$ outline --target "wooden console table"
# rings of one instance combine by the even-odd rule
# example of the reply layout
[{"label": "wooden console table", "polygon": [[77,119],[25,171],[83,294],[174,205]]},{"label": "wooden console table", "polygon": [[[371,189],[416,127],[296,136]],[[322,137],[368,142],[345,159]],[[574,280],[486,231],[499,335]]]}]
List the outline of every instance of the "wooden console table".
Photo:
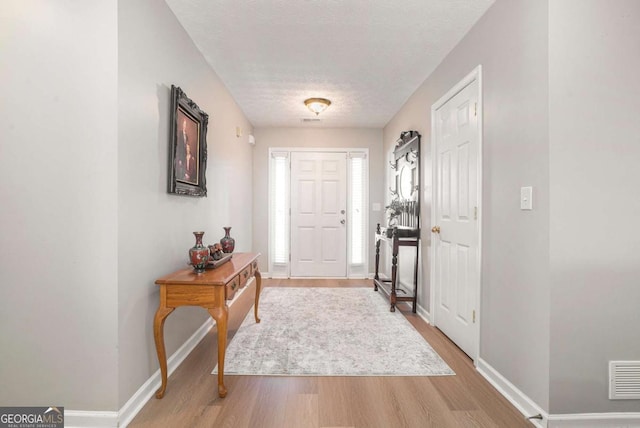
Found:
[{"label": "wooden console table", "polygon": [[[382,290],[387,297],[388,295],[390,302],[390,311],[395,312],[396,305],[399,300],[412,303],[412,312],[416,314],[417,294],[418,257],[419,239],[420,233],[419,229],[394,227],[392,228],[382,228],[378,223],[375,238],[376,245],[375,266],[375,273],[373,282],[375,291]],[[398,262],[399,248],[404,246],[415,247],[416,251],[416,258],[414,263],[413,290],[407,290],[400,284],[398,272]],[[392,254],[391,279],[383,279],[379,277],[380,249],[381,242],[387,242],[391,248]]]},{"label": "wooden console table", "polygon": [[[378,223],[375,236],[375,246],[376,250],[375,263],[374,290],[382,290],[390,299],[390,311],[394,312],[398,301],[412,302],[412,312],[416,314],[417,298],[417,279],[419,262],[420,227],[420,134],[416,131],[406,131],[401,133],[393,152],[395,161],[390,164],[395,176],[395,190],[390,187],[392,199],[387,209],[389,216],[389,224],[393,218],[395,226],[383,228]],[[400,247],[414,247],[416,251],[412,290],[402,285],[399,279],[398,262]],[[391,249],[391,278],[382,279],[379,275],[380,253],[381,242],[385,242]]]},{"label": "wooden console table", "polygon": [[163,331],[165,319],[179,306],[200,306],[206,309],[216,322],[218,337],[218,391],[219,397],[224,398],[227,393],[224,383],[224,369],[227,335],[228,307],[226,301],[232,299],[237,291],[245,286],[250,278],[256,276],[256,290],[254,312],[256,323],[260,322],[258,315],[258,306],[261,287],[261,275],[258,269],[258,263],[259,253],[234,253],[230,261],[216,268],[198,274],[191,268],[182,269],[158,279],[154,282],[160,286],[160,302],[154,318],[154,336],[160,367],[162,379],[162,384],[156,393],[156,398],[160,399],[164,396],[167,384],[167,365]]}]

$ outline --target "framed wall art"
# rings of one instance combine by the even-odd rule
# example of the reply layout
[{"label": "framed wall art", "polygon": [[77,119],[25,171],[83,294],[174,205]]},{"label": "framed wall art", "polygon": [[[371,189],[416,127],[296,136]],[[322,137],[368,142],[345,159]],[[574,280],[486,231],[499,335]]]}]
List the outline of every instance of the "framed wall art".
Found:
[{"label": "framed wall art", "polygon": [[207,145],[206,139],[208,122],[208,115],[203,111],[178,87],[172,85],[171,90],[169,167],[169,175],[168,192],[174,194],[201,197],[207,196],[206,179]]}]

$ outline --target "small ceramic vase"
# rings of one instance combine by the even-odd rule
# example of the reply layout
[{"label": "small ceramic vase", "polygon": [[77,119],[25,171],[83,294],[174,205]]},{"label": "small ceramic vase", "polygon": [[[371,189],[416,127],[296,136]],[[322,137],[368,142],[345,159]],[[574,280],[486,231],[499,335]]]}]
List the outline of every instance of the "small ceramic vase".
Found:
[{"label": "small ceramic vase", "polygon": [[235,245],[235,239],[231,237],[230,238],[230,233],[231,227],[222,227],[225,231],[225,235],[220,241],[221,246],[222,244],[222,249],[224,253],[231,253],[234,251]]},{"label": "small ceramic vase", "polygon": [[195,246],[189,250],[189,255],[190,261],[195,270],[196,273],[200,273],[204,272],[210,257],[209,248],[202,244],[202,238],[205,232],[192,232],[195,236],[196,240]]}]

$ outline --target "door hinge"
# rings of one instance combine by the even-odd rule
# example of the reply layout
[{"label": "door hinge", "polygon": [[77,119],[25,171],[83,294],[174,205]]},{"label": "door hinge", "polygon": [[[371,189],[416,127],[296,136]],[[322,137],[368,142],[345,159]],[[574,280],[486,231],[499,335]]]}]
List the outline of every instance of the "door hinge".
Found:
[{"label": "door hinge", "polygon": [[477,116],[477,103],[478,102],[474,103],[474,116]]},{"label": "door hinge", "polygon": [[476,321],[476,312],[474,309],[472,312],[472,320],[474,324]]},{"label": "door hinge", "polygon": [[289,262],[291,262],[291,254],[289,254]]},{"label": "door hinge", "polygon": [[477,220],[478,216],[477,218],[478,208],[476,207],[474,207],[474,220]]}]

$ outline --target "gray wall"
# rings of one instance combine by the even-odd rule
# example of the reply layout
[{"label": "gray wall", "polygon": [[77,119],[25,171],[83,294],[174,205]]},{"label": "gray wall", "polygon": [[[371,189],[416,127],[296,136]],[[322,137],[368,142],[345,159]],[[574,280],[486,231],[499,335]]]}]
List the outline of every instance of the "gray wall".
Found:
[{"label": "gray wall", "polygon": [[[223,226],[232,226],[238,252],[252,250],[252,149],[246,138],[253,128],[162,0],[82,2],[60,0],[53,2],[0,2],[0,37],[3,41],[1,66],[0,76],[7,86],[0,107],[0,126],[7,137],[0,140],[0,200],[0,279],[5,291],[0,302],[0,405],[32,405],[55,402],[73,410],[118,410],[158,368],[152,332],[152,318],[159,301],[155,278],[187,265],[187,250],[194,244],[193,230],[206,230],[205,242],[216,242],[223,234]],[[172,83],[178,85],[210,115],[208,137],[209,160],[207,170],[208,198],[179,197],[166,194],[170,89]],[[165,332],[169,356],[207,319],[206,311],[182,307],[167,320]],[[244,130],[245,138],[235,138],[236,125]]]},{"label": "gray wall", "polygon": [[0,233],[0,385],[0,405],[41,405],[59,403],[70,409],[113,410],[117,407],[117,230],[117,183],[117,4],[116,0],[87,3],[70,0],[31,2],[14,0],[0,2],[0,80],[4,83],[0,106]]},{"label": "gray wall", "polygon": [[551,345],[550,390],[551,412],[559,413],[640,411],[640,400],[610,401],[608,397],[608,360],[640,360],[640,234],[638,224],[640,217],[640,200],[638,196],[640,145],[640,82],[637,75],[640,68],[640,2],[633,0],[600,1],[596,0],[566,0],[561,2],[550,1],[550,98],[551,254]]},{"label": "gray wall", "polygon": [[[549,352],[549,253],[548,154],[548,37],[547,33],[548,9],[546,1],[498,0],[419,88],[384,129],[384,151],[388,151],[402,130],[416,129],[423,135],[422,154],[423,199],[422,210],[422,280],[419,292],[419,304],[429,310],[429,272],[431,189],[431,106],[460,80],[481,63],[483,70],[484,112],[482,229],[483,244],[480,357],[541,406],[548,408]],[[520,186],[534,186],[534,211],[519,211],[519,190]]]},{"label": "gray wall", "polygon": [[[268,218],[269,148],[276,147],[327,148],[369,148],[369,190],[369,234],[371,247],[376,224],[382,220],[382,211],[377,212],[371,211],[371,205],[376,202],[382,203],[384,196],[382,192],[385,172],[378,167],[383,164],[382,143],[382,130],[371,128],[350,129],[330,128],[256,128],[255,133],[256,143],[254,151],[253,164],[254,171],[253,180],[253,200],[254,206],[259,208],[254,211],[253,224],[254,235],[253,240],[255,250],[263,254],[260,267],[264,272],[268,271]],[[369,271],[372,272],[374,267],[374,252],[369,253]]]},{"label": "gray wall", "polygon": [[[119,205],[118,228],[119,407],[123,405],[142,384],[158,369],[152,326],[153,316],[158,304],[158,291],[154,281],[157,277],[186,266],[188,249],[194,245],[193,230],[203,230],[205,243],[217,242],[224,234],[222,226],[232,226],[231,234],[236,240],[236,251],[252,251],[252,148],[246,139],[252,127],[215,73],[205,61],[164,1],[160,0],[119,1],[118,20],[119,30],[118,109],[118,201]],[[207,180],[208,198],[191,198],[166,194],[170,98],[170,84],[179,85],[198,106],[209,114]],[[209,316],[201,308],[179,308],[167,320],[165,326],[167,352],[170,356]],[[243,128],[244,137],[236,138],[236,126]]]}]

